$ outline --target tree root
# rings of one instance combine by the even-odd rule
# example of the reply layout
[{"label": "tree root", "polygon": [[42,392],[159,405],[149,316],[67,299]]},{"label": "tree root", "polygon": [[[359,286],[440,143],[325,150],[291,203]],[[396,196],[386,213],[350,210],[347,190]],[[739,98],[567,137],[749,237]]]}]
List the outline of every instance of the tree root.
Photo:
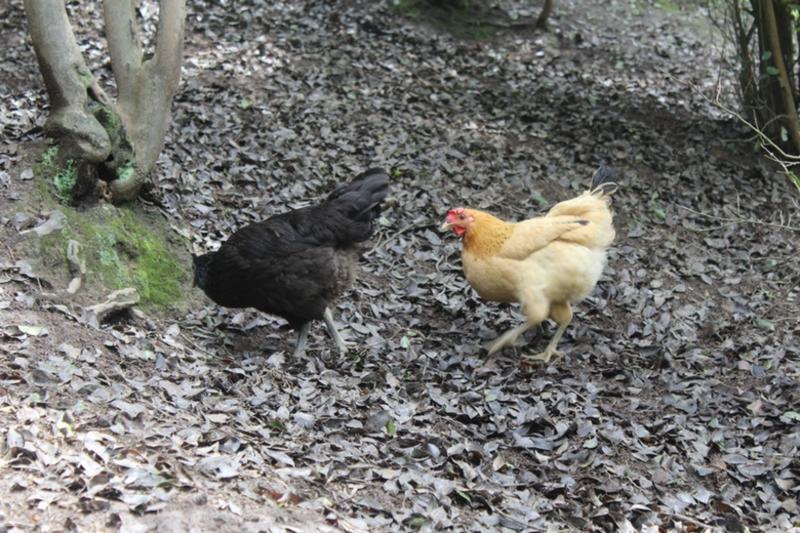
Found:
[{"label": "tree root", "polygon": [[116,313],[132,307],[138,303],[140,299],[138,292],[135,288],[130,287],[112,292],[107,298],[105,302],[84,308],[80,321],[98,329],[102,322],[112,315]]}]

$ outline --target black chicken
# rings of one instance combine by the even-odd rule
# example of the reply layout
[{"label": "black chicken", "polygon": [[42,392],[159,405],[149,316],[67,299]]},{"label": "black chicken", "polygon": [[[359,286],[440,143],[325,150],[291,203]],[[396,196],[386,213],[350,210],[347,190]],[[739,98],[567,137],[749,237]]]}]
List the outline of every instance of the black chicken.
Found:
[{"label": "black chicken", "polygon": [[379,216],[381,203],[389,192],[389,176],[381,169],[374,168],[362,173],[351,182],[334,190],[323,203],[273,216],[264,221],[246,226],[234,233],[217,251],[194,257],[194,284],[199,287],[215,302],[224,307],[239,308],[250,307],[285,318],[298,333],[294,356],[304,352],[311,320],[324,319],[330,333],[340,352],[347,350],[345,344],[335,327],[330,309],[331,303],[352,285],[359,256],[358,244],[372,236],[374,219]]}]

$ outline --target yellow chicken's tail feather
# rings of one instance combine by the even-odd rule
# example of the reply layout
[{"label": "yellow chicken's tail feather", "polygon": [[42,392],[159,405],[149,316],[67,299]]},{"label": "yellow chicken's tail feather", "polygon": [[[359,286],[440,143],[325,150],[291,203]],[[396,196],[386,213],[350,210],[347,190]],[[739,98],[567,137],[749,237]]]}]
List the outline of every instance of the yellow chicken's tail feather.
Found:
[{"label": "yellow chicken's tail feather", "polygon": [[606,166],[600,166],[593,176],[589,192],[594,195],[609,196],[613,194],[618,188],[616,181],[616,173],[614,169]]}]

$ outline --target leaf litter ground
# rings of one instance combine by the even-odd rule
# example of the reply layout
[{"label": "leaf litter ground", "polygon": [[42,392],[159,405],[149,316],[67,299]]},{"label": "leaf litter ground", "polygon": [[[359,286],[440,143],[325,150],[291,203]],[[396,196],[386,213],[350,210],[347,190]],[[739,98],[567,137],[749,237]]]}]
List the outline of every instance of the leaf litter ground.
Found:
[{"label": "leaf litter ground", "polygon": [[[365,252],[357,287],[335,309],[351,352],[338,357],[320,324],[312,328],[311,349],[303,359],[290,357],[295,335],[273,317],[220,309],[194,293],[189,313],[130,317],[97,331],[70,320],[71,313],[37,299],[41,284],[7,246],[0,275],[2,464],[0,524],[9,530],[51,529],[362,530],[453,528],[467,530],[697,530],[707,526],[732,530],[785,530],[800,523],[797,499],[800,445],[797,230],[797,192],[753,154],[746,130],[711,105],[719,70],[732,72],[721,40],[698,8],[670,12],[638,2],[559,2],[551,34],[536,33],[517,23],[486,42],[462,41],[402,17],[380,2],[311,2],[223,4],[194,1],[187,22],[186,62],[174,120],[149,198],[196,252],[206,251],[242,225],[318,198],[369,165],[391,168],[394,190],[377,233]],[[519,220],[584,189],[594,169],[602,162],[619,168],[622,177],[615,203],[618,236],[604,277],[591,297],[580,305],[560,347],[566,356],[548,366],[520,366],[517,352],[487,359],[480,345],[521,320],[514,307],[480,302],[462,279],[456,241],[435,230],[447,209],[464,203]],[[2,34],[9,47],[5,67],[0,183],[4,236],[45,217],[24,209],[29,146],[42,140],[44,93],[25,37],[21,3],[13,1],[3,8]],[[84,32],[100,26],[99,12],[88,5],[71,7]],[[97,75],[111,77],[102,51],[86,39],[84,47]],[[502,2],[502,7],[523,21],[535,15],[525,2]],[[526,338],[530,352],[544,344],[553,330],[548,325]],[[723,76],[722,95],[732,92]]]}]

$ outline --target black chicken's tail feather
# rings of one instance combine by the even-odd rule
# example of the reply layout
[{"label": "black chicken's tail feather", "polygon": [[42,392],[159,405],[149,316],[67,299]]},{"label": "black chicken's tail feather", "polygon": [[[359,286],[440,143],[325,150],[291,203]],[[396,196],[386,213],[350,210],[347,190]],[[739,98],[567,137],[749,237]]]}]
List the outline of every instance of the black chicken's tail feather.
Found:
[{"label": "black chicken's tail feather", "polygon": [[363,172],[356,177],[349,183],[340,185],[333,191],[329,195],[327,199],[332,200],[340,197],[346,193],[360,191],[371,192],[375,190],[385,189],[386,193],[384,197],[388,194],[388,188],[389,176],[382,168],[373,168]]},{"label": "black chicken's tail feather", "polygon": [[324,205],[320,207],[325,214],[315,225],[315,235],[320,242],[332,241],[341,245],[362,242],[368,239],[373,232],[375,220],[380,216],[382,203],[389,193],[389,175],[381,169],[373,168],[360,174],[349,183],[336,188],[328,197]]},{"label": "black chicken's tail feather", "polygon": [[344,202],[348,204],[350,217],[355,220],[371,221],[379,215],[379,206],[389,193],[389,176],[382,168],[372,168],[360,174],[349,183],[338,187],[328,197],[328,202]]},{"label": "black chicken's tail feather", "polygon": [[590,189],[591,194],[602,193],[605,195],[611,195],[617,190],[618,186],[616,182],[616,172],[613,168],[605,166],[600,166],[593,176]]}]

